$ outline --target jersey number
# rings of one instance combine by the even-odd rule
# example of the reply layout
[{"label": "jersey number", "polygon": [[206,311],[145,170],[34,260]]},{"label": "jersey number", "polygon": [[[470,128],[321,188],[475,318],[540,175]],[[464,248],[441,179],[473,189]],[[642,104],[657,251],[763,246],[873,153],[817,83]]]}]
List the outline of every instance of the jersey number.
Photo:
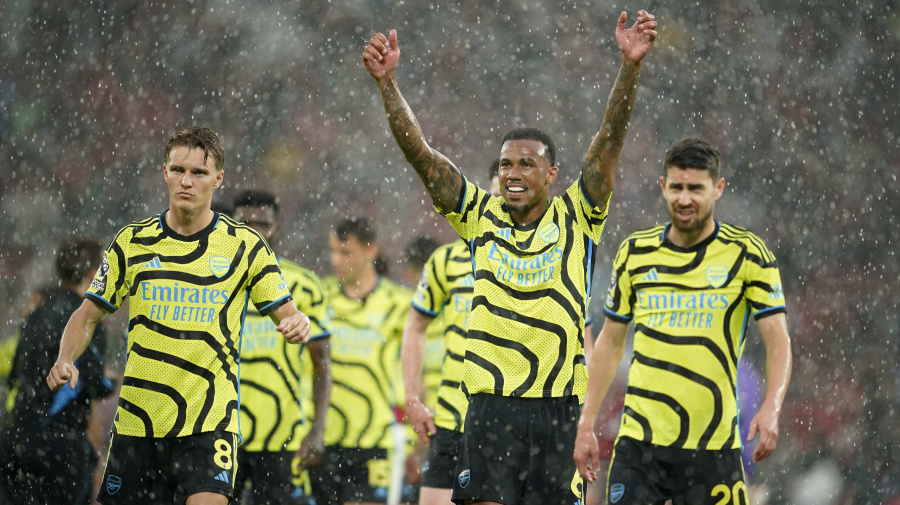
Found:
[{"label": "jersey number", "polygon": [[[711,493],[711,496],[716,497],[717,495],[721,495],[721,499],[715,505],[728,505],[730,501],[735,505],[745,505],[749,503],[748,500],[746,487],[744,481],[738,481],[731,489],[725,484],[720,484],[714,487]],[[739,499],[743,495],[743,500]]]},{"label": "jersey number", "polygon": [[231,469],[233,464],[232,455],[232,446],[225,439],[217,439],[214,444],[216,451],[213,458],[216,465],[226,470]]},{"label": "jersey number", "polygon": [[391,479],[391,468],[390,461],[386,459],[372,459],[367,461],[368,473],[368,482],[370,487],[389,487]]}]

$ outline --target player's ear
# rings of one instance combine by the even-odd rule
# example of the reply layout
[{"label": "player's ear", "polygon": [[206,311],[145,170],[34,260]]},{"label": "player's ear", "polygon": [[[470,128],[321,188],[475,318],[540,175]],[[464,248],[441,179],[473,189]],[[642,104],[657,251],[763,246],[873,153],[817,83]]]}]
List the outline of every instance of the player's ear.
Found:
[{"label": "player's ear", "polygon": [[217,170],[216,175],[216,181],[214,184],[214,188],[218,188],[222,185],[224,178],[224,170]]},{"label": "player's ear", "polygon": [[163,171],[164,179],[166,182],[168,179],[168,174],[167,167],[164,163],[163,167]]},{"label": "player's ear", "polygon": [[717,182],[715,188],[716,195],[715,198],[717,200],[722,196],[726,183],[724,178],[720,178]]},{"label": "player's ear", "polygon": [[558,168],[555,166],[551,166],[548,171],[547,184],[553,184],[557,178],[558,174]]}]

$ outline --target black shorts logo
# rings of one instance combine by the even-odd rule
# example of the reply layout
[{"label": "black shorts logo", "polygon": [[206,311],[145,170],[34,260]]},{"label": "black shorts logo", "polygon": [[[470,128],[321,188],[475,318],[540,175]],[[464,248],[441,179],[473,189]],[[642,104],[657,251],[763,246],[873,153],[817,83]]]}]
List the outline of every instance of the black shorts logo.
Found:
[{"label": "black shorts logo", "polygon": [[466,488],[470,481],[470,470],[466,469],[460,473],[458,478],[459,484],[461,488]]},{"label": "black shorts logo", "polygon": [[106,482],[106,489],[108,494],[112,495],[119,491],[121,487],[121,478],[117,476],[113,475],[108,475]]},{"label": "black shorts logo", "polygon": [[614,504],[620,500],[624,494],[625,488],[624,484],[618,483],[610,486],[609,491],[609,496],[610,502]]}]

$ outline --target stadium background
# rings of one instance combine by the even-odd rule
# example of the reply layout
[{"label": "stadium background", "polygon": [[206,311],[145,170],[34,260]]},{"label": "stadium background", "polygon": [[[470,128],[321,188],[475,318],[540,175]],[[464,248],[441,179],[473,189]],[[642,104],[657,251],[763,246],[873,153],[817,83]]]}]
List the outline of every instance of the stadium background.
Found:
[{"label": "stadium background", "polygon": [[[346,0],[236,2],[232,0],[55,2],[13,0],[0,3],[0,333],[13,333],[23,295],[48,279],[56,241],[72,232],[95,233],[107,242],[121,225],[165,209],[165,191],[160,171],[164,142],[177,127],[208,124],[226,143],[226,180],[216,199],[227,202],[239,189],[262,186],[283,196],[281,252],[325,275],[329,271],[325,238],[332,223],[347,213],[365,214],[376,221],[385,253],[399,279],[401,248],[417,232],[451,240],[453,230],[434,213],[420,184],[389,136],[375,85],[360,64],[360,54],[372,33],[398,28],[401,53],[398,79],[432,146],[451,157],[469,178],[484,183],[487,162],[498,155],[500,136],[515,125],[545,128],[557,141],[562,191],[577,174],[592,135],[596,132],[620,60],[612,34],[618,12],[648,8],[660,19],[660,37],[642,71],[637,107],[622,158],[609,221],[598,255],[592,312],[598,322],[612,256],[627,232],[667,219],[656,183],[666,145],[686,133],[704,136],[720,148],[728,187],[716,210],[719,219],[746,226],[763,237],[780,260],[796,362],[777,452],[757,472],[772,491],[770,503],[900,503],[900,429],[897,228],[900,211],[900,88],[900,12],[895,2],[705,0],[603,4],[579,1],[453,2]],[[748,358],[762,366],[765,357],[757,335],[751,331]],[[121,366],[122,339],[112,339],[112,366]]]}]

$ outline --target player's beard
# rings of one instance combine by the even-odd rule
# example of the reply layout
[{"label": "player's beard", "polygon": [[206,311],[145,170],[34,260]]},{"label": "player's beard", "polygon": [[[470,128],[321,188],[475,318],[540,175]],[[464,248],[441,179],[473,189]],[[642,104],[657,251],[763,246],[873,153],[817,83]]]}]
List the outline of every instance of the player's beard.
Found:
[{"label": "player's beard", "polygon": [[686,222],[683,221],[677,218],[676,209],[670,209],[670,217],[674,227],[680,232],[686,234],[691,234],[696,233],[702,230],[712,218],[712,209],[697,208],[695,213],[694,218]]}]

